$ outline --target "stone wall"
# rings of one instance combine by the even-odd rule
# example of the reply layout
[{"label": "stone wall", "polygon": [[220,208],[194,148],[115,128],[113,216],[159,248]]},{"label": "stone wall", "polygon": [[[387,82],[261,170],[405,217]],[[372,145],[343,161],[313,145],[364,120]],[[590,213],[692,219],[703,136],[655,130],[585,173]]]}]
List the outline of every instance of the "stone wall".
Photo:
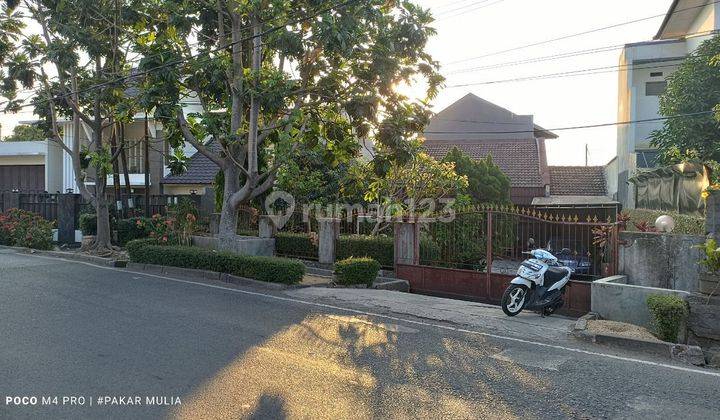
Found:
[{"label": "stone wall", "polygon": [[232,238],[225,238],[198,236],[192,236],[192,245],[203,248],[231,252],[242,255],[261,256],[273,256],[275,248],[275,238],[269,238],[247,237],[237,235]]},{"label": "stone wall", "polygon": [[693,247],[704,242],[705,238],[701,236],[635,232],[620,232],[621,244],[619,248],[619,274],[627,276],[627,284],[641,286],[696,292],[698,291],[698,280],[701,267],[698,262],[701,258],[701,250]]},{"label": "stone wall", "polygon": [[647,306],[646,300],[648,296],[660,294],[672,294],[687,298],[691,294],[687,292],[628,284],[629,279],[625,276],[612,276],[592,282],[591,299],[591,311],[597,313],[601,318],[614,321],[625,322],[653,329],[652,318]]}]

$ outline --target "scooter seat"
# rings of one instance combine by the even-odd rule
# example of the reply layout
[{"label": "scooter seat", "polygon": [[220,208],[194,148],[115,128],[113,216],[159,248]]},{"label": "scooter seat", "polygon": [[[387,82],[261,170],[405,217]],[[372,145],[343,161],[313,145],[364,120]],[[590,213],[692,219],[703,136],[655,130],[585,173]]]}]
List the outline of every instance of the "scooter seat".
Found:
[{"label": "scooter seat", "polygon": [[554,284],[563,279],[568,274],[568,270],[563,267],[549,267],[547,271],[545,272],[544,277],[544,286],[549,287]]}]

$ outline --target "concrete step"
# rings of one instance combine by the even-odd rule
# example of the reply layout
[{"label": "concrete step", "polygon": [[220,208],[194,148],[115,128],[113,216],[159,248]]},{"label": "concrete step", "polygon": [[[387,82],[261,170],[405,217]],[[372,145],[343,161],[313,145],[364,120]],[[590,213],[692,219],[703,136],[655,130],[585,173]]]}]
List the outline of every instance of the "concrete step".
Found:
[{"label": "concrete step", "polygon": [[[321,265],[316,262],[307,262],[303,261],[306,266],[306,273],[321,277],[333,277],[333,270],[331,266],[325,265]],[[385,278],[395,280],[396,278],[393,270],[381,270],[378,274],[379,278]]]}]

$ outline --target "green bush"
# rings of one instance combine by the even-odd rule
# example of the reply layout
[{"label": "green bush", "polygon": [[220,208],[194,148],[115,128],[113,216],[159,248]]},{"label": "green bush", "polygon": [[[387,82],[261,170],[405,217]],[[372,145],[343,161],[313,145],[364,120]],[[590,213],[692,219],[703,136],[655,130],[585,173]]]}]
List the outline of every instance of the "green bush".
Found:
[{"label": "green bush", "polygon": [[149,237],[150,232],[151,220],[150,218],[140,217],[134,217],[136,218],[122,219],[118,220],[116,228],[117,230],[117,239],[118,245],[123,246],[130,241],[137,239],[143,239]]},{"label": "green bush", "polygon": [[650,295],[647,299],[647,303],[649,310],[653,316],[655,328],[658,336],[661,340],[676,343],[680,328],[684,323],[688,315],[687,303],[680,297],[673,295]]},{"label": "green bush", "polygon": [[318,259],[318,247],[313,242],[312,238],[308,234],[296,233],[283,233],[277,233],[275,238],[276,250],[276,254],[291,257],[314,259]]},{"label": "green bush", "polygon": [[648,226],[654,226],[657,218],[662,215],[669,215],[675,220],[675,227],[672,233],[678,234],[699,235],[705,235],[705,219],[701,217],[680,214],[675,212],[658,210],[640,209],[630,209],[622,212],[627,214],[630,218],[626,230],[633,231],[637,230],[634,224],[642,225],[644,221]]},{"label": "green bush", "polygon": [[369,258],[348,258],[335,263],[335,280],[338,284],[347,285],[353,285],[364,284],[370,287],[377,276],[380,269],[380,265],[376,260]]},{"label": "green bush", "polygon": [[385,236],[353,235],[341,236],[336,251],[336,257],[340,260],[355,257],[364,257],[371,258],[378,262],[382,267],[392,267],[394,264],[394,238]]},{"label": "green bush", "polygon": [[0,244],[31,248],[45,250],[52,249],[52,233],[53,223],[34,213],[27,211],[14,208],[8,210],[0,215]]},{"label": "green bush", "polygon": [[303,278],[305,271],[305,265],[300,261],[282,258],[253,256],[244,256],[192,247],[159,245],[153,244],[153,239],[131,241],[126,246],[131,262],[165,265],[177,267],[215,271],[267,282],[291,284],[299,283]]},{"label": "green bush", "polygon": [[81,214],[79,218],[79,223],[80,229],[84,235],[96,235],[97,229],[97,217],[94,213],[92,214]]}]

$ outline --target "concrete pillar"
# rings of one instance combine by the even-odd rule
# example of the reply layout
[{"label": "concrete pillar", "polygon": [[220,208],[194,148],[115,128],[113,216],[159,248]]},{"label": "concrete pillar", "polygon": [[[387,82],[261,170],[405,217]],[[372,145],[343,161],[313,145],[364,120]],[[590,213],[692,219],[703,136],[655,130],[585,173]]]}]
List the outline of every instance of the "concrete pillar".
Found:
[{"label": "concrete pillar", "polygon": [[78,228],[80,204],[80,194],[60,194],[58,197],[58,212],[57,216],[58,236],[58,243],[65,244],[75,243],[75,232]]},{"label": "concrete pillar", "polygon": [[705,229],[706,233],[711,234],[716,240],[720,241],[720,191],[712,191],[706,200],[706,210]]},{"label": "concrete pillar", "polygon": [[7,211],[8,209],[15,208],[20,208],[20,193],[6,191],[2,193],[3,195],[3,211]]},{"label": "concrete pillar", "polygon": [[336,247],[339,239],[340,225],[340,220],[332,218],[318,218],[319,229],[318,238],[319,243],[318,246],[319,262],[322,264],[334,264],[336,256]]},{"label": "concrete pillar", "polygon": [[215,190],[211,187],[207,187],[203,193],[203,194],[199,196],[199,202],[198,209],[201,217],[206,217],[215,212]]},{"label": "concrete pillar", "polygon": [[219,232],[220,217],[220,213],[211,213],[209,219],[209,230],[210,234],[215,235],[217,235]]},{"label": "concrete pillar", "polygon": [[396,222],[394,225],[394,255],[395,265],[400,264],[415,265],[419,265],[419,224],[415,222]]},{"label": "concrete pillar", "polygon": [[259,238],[273,238],[276,236],[277,230],[276,226],[273,221],[271,216],[267,215],[261,215],[258,222],[259,230]]}]

